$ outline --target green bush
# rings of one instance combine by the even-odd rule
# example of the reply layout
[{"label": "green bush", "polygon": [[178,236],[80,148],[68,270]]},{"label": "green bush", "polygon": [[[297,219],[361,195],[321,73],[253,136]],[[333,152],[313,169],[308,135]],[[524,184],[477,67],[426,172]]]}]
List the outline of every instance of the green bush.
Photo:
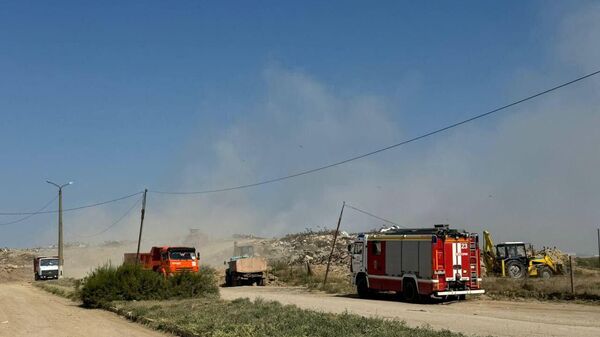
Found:
[{"label": "green bush", "polygon": [[202,268],[199,273],[182,273],[166,278],[160,274],[149,270],[145,270],[138,266],[130,264],[126,264],[118,267],[107,265],[96,268],[82,281],[80,295],[84,306],[93,308],[102,307],[113,301],[150,300],[155,300],[173,298],[185,298],[209,296],[218,294],[215,272],[209,268]]}]

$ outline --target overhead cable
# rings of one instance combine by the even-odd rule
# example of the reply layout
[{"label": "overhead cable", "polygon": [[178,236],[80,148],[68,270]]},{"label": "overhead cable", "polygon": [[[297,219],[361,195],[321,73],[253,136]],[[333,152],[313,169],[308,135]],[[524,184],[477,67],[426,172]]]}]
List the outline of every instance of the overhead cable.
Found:
[{"label": "overhead cable", "polygon": [[401,225],[397,223],[378,216],[376,215],[366,211],[353,206],[346,203],[345,206],[359,212],[372,217],[393,225],[404,228],[408,228],[405,226]]},{"label": "overhead cable", "polygon": [[32,217],[40,212],[44,210],[58,198],[58,195],[56,195],[42,207],[41,208],[37,210],[37,213],[33,213],[25,216],[19,219],[3,223],[0,223],[0,226],[5,226],[10,225],[24,221]]},{"label": "overhead cable", "polygon": [[[95,207],[111,203],[127,199],[143,193],[142,191],[127,195],[113,199],[92,204],[81,206],[70,208],[66,208],[61,211],[67,212],[79,210],[89,208]],[[11,215],[34,215],[39,214],[58,213],[58,210],[53,210],[51,211],[45,211],[23,212],[0,212],[0,215],[6,216]]]},{"label": "overhead cable", "polygon": [[536,98],[545,95],[583,80],[599,74],[599,70],[561,84],[526,97],[484,113],[479,114],[469,118],[406,140],[395,144],[391,145],[369,152],[343,160],[315,168],[295,173],[288,175],[248,184],[220,188],[195,191],[169,191],[149,190],[153,193],[173,195],[184,195],[205,194],[223,192],[249,188],[290,179],[324,170],[351,162],[389,150],[399,147],[448,130],[474,121]]},{"label": "overhead cable", "polygon": [[116,220],[110,225],[101,231],[90,235],[75,235],[75,237],[80,238],[89,238],[97,236],[102,234],[106,232],[117,225],[140,203],[141,199],[140,197],[140,199],[136,200],[134,204],[132,204],[130,208],[129,208]]}]

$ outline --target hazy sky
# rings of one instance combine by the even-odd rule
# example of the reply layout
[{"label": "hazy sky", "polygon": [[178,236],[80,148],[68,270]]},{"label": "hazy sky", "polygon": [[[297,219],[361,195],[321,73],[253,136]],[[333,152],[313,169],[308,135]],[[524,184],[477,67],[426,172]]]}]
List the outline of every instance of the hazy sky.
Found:
[{"label": "hazy sky", "polygon": [[[397,2],[234,2],[223,3],[187,2],[16,2],[0,4],[0,183],[0,212],[36,210],[50,200],[57,191],[44,180],[76,181],[65,190],[65,208],[101,201],[149,188],[159,190],[195,190],[249,183],[318,166],[400,141],[518,99],[600,68],[600,4],[596,2],[487,2],[418,4]],[[595,229],[600,222],[600,180],[596,171],[600,164],[600,79],[595,78],[505,112],[495,117],[342,167],[289,181],[241,191],[192,197],[150,195],[148,202],[147,242],[158,243],[167,235],[182,233],[193,226],[218,235],[240,232],[274,235],[320,226],[334,226],[342,200],[408,226],[429,226],[435,223],[450,223],[474,231],[491,230],[497,240],[523,240],[584,254],[596,252]],[[13,226],[0,226],[0,246],[30,246],[55,242],[56,214],[36,216]],[[133,205],[134,198],[110,206],[65,214],[65,235],[68,241],[104,229]],[[139,214],[137,209],[112,230],[91,240],[135,239]],[[377,227],[382,223],[348,210],[344,222],[345,230],[358,231]],[[0,216],[0,223],[19,218]]]}]

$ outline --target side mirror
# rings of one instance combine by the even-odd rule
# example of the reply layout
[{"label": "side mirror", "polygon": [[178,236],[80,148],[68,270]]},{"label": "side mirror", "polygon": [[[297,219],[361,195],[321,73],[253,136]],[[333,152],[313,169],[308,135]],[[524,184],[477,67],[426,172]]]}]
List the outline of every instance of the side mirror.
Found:
[{"label": "side mirror", "polygon": [[352,251],[352,244],[349,244],[347,247],[349,253],[353,252]]},{"label": "side mirror", "polygon": [[199,262],[200,258],[200,253],[198,252],[197,251],[196,256],[196,257]]},{"label": "side mirror", "polygon": [[225,260],[223,264],[226,265],[227,265],[227,262]]}]

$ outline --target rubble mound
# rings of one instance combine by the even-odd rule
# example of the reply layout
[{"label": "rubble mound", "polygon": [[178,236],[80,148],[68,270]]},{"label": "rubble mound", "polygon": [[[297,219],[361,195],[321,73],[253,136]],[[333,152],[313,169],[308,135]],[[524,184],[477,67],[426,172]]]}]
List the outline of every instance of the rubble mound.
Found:
[{"label": "rubble mound", "polygon": [[[315,266],[326,265],[331,251],[335,231],[331,230],[325,230],[315,231],[308,229],[306,231],[294,234],[289,234],[283,237],[276,239],[264,240],[259,243],[261,255],[265,256],[270,262],[282,262],[292,265],[298,265],[308,263]],[[341,266],[348,267],[350,259],[347,249],[348,244],[354,241],[355,236],[342,231],[340,231],[338,235],[335,247],[333,251],[331,262],[333,266]]]},{"label": "rubble mound", "polygon": [[34,250],[16,250],[5,248],[0,248],[0,282],[18,281],[31,278],[33,273],[32,266],[33,257],[36,255]]}]

